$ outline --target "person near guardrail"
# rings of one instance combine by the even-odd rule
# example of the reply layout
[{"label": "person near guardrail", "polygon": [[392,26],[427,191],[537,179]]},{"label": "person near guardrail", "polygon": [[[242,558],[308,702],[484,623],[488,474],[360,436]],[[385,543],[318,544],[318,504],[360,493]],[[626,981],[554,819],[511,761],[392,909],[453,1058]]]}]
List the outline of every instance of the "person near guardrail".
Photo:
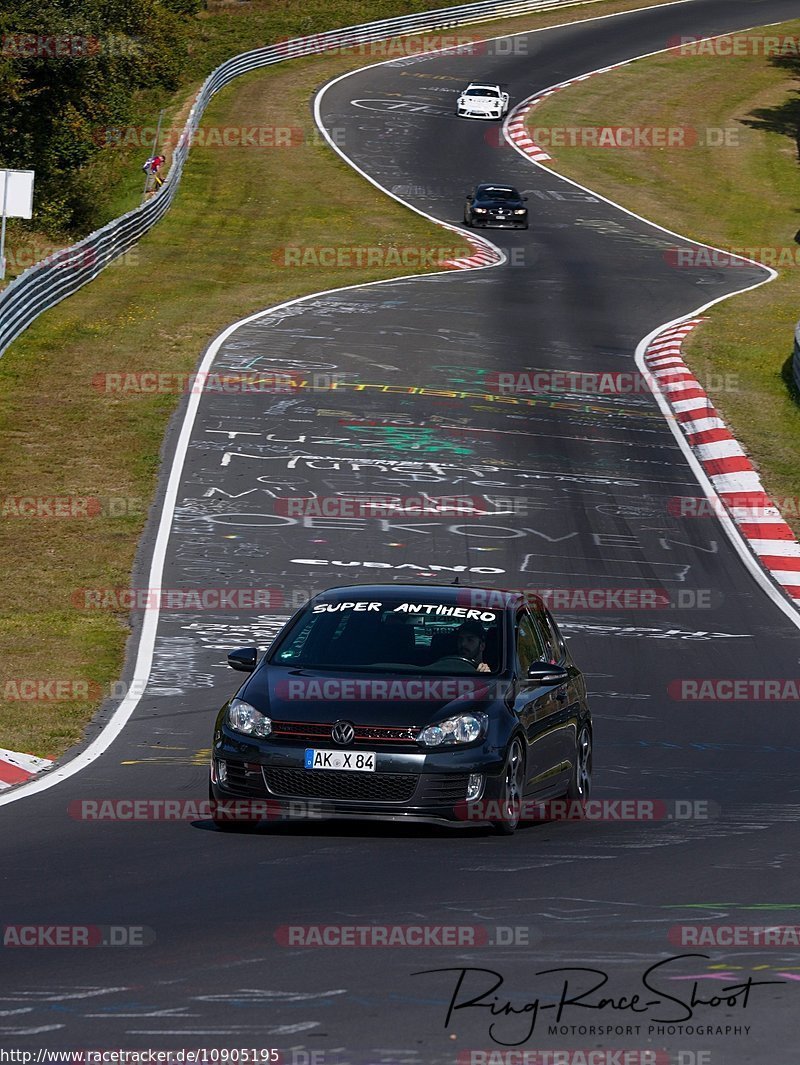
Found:
[{"label": "person near guardrail", "polygon": [[161,155],[157,155],[147,159],[142,168],[145,173],[153,179],[152,185],[147,191],[153,191],[162,185],[164,180],[161,176],[159,172],[165,161],[165,156]]}]

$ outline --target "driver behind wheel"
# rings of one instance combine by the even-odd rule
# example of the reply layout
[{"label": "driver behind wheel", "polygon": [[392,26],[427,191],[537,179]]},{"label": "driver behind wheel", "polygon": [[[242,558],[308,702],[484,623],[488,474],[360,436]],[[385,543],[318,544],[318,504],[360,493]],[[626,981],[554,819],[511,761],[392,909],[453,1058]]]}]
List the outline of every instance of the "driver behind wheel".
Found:
[{"label": "driver behind wheel", "polygon": [[483,660],[486,643],[486,631],[480,622],[472,620],[467,620],[460,625],[457,631],[457,654],[471,661],[475,666],[478,672],[490,672],[490,666]]}]

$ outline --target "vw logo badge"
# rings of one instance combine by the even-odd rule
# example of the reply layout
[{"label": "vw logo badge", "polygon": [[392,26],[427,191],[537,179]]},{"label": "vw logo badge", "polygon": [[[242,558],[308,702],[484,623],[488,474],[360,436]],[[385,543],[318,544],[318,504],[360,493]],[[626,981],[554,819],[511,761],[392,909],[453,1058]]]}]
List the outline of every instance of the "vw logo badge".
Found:
[{"label": "vw logo badge", "polygon": [[345,745],[352,743],[355,735],[355,730],[353,725],[347,721],[337,721],[332,728],[331,736],[334,742]]}]

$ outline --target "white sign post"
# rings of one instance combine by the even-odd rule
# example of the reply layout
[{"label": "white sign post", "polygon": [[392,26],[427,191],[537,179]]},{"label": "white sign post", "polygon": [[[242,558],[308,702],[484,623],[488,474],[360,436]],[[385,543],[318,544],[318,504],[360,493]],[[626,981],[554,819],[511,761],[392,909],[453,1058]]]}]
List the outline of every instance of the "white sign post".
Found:
[{"label": "white sign post", "polygon": [[0,198],[2,202],[2,222],[0,228],[0,280],[4,280],[6,264],[4,250],[5,244],[6,222],[7,217],[19,217],[28,219],[32,217],[33,188],[35,172],[30,170],[6,170],[0,170]]}]

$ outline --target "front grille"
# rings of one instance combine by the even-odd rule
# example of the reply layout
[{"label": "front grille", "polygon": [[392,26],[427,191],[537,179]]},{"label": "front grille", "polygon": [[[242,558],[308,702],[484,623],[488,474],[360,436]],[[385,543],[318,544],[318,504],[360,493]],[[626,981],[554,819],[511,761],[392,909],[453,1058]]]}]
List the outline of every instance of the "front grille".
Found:
[{"label": "front grille", "polygon": [[[405,744],[417,749],[415,735],[419,732],[419,728],[391,726],[354,725],[355,735],[352,744],[379,743]],[[315,723],[284,721],[274,721],[270,738],[331,741],[331,731],[335,722],[327,723]]]},{"label": "front grille", "polygon": [[361,773],[264,767],[264,779],[269,790],[273,795],[285,798],[316,798],[347,801],[406,802],[414,795],[419,776],[410,774]]},{"label": "front grille", "polygon": [[416,747],[416,737],[421,728],[412,728],[388,726],[356,726],[356,742],[410,743]]},{"label": "front grille", "polygon": [[246,796],[264,796],[266,792],[260,764],[256,763],[243,763],[226,759],[227,773],[226,782],[222,785],[227,791]]},{"label": "front grille", "polygon": [[332,724],[315,724],[299,722],[273,721],[270,738],[326,739],[330,741]]}]

